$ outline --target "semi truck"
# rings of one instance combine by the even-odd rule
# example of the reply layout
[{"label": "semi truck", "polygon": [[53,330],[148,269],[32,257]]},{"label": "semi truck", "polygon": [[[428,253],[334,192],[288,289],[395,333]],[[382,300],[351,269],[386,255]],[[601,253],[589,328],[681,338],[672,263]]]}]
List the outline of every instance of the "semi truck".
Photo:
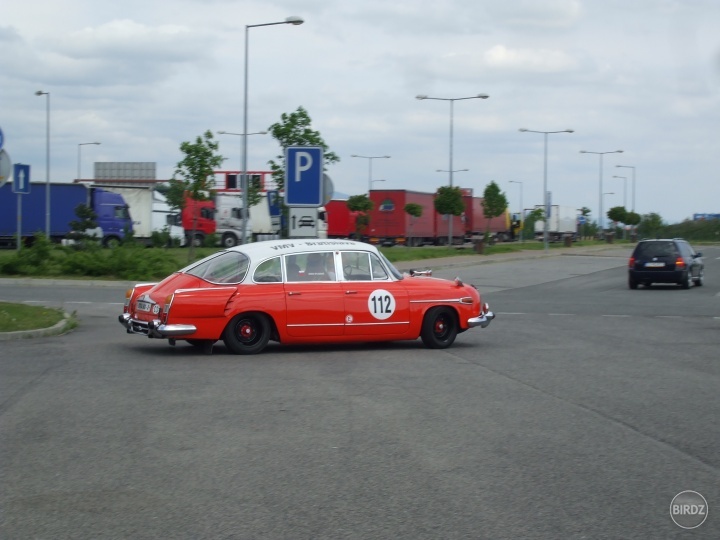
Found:
[{"label": "semi truck", "polygon": [[102,184],[102,189],[121,195],[128,205],[133,224],[133,239],[150,246],[158,234],[167,233],[173,244],[184,245],[186,241],[183,227],[177,224],[178,220],[177,212],[172,211],[164,195],[160,193],[150,186],[137,187],[133,186],[117,186]]},{"label": "semi truck", "polygon": [[340,238],[353,239],[357,237],[357,219],[364,213],[356,211],[351,211],[347,205],[347,199],[332,199],[325,205],[327,228],[327,238]]},{"label": "semi truck", "polygon": [[[513,221],[507,209],[499,216],[490,219],[486,218],[482,205],[482,198],[474,197],[471,189],[461,189],[463,195],[464,211],[461,216],[445,215],[436,212],[434,202],[436,194],[404,190],[370,190],[370,199],[375,204],[369,215],[369,227],[366,233],[369,242],[386,246],[397,245],[417,246],[424,245],[447,245],[450,233],[450,223],[452,219],[452,243],[456,245],[485,238],[486,232],[493,241],[510,241],[514,239]],[[423,209],[421,217],[413,217],[405,211],[405,206],[410,203],[419,204]]]},{"label": "semi truck", "polygon": [[[550,205],[549,209],[548,226],[548,242],[555,242],[561,241],[567,237],[576,237],[577,233],[578,212],[573,206]],[[534,231],[536,240],[542,241],[544,237],[545,220],[539,220],[535,222]],[[543,205],[536,205],[535,208],[545,209]]]},{"label": "semi truck", "polygon": [[[102,188],[73,183],[49,183],[50,198],[49,217],[50,241],[61,242],[72,230],[70,223],[79,219],[76,213],[77,206],[85,204],[95,212],[97,228],[88,233],[99,237],[104,246],[112,246],[122,242],[128,231],[133,231],[133,224],[129,213],[128,206],[122,195],[108,191]],[[18,238],[18,231],[22,242],[32,243],[37,232],[46,233],[47,204],[46,193],[48,183],[31,183],[29,193],[21,195],[12,192],[12,183],[6,183],[0,189],[0,245],[15,246]],[[18,223],[18,202],[20,200],[21,218]]]}]

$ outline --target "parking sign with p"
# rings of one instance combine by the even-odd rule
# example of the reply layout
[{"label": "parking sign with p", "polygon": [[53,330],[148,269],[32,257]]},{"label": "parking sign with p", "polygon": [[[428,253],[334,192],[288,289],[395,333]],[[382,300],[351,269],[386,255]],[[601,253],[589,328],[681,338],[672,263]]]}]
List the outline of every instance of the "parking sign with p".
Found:
[{"label": "parking sign with p", "polygon": [[293,207],[317,207],[322,205],[323,195],[323,147],[300,146],[286,147],[285,156],[286,173],[285,178],[285,205]]}]

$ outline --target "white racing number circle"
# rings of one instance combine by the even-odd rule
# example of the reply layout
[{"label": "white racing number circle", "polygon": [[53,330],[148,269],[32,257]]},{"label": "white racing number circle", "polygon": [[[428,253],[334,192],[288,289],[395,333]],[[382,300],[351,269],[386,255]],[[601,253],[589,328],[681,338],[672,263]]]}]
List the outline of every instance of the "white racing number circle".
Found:
[{"label": "white racing number circle", "polygon": [[386,320],[392,316],[396,308],[396,303],[395,299],[391,293],[382,289],[375,289],[370,295],[368,299],[368,309],[373,317],[379,320]]}]

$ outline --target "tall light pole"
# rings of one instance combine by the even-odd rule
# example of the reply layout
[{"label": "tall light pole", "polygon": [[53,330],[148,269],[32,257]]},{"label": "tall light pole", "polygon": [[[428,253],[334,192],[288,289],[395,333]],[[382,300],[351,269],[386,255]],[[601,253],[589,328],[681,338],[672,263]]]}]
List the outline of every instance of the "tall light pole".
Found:
[{"label": "tall light pole", "polygon": [[[242,133],[230,132],[220,130],[216,133],[223,135],[232,135],[242,137],[244,138],[246,135]],[[241,138],[240,151],[240,164],[239,175],[243,169],[243,147],[244,149]],[[258,131],[260,132],[247,133],[247,136],[256,135],[263,135],[269,133],[266,131]]]},{"label": "tall light pole", "polygon": [[[486,99],[490,96],[486,94],[476,94],[478,95],[458,98],[448,98],[430,97],[426,95],[417,95],[415,99],[422,100],[431,100],[448,101],[450,104],[450,114],[449,159],[449,167],[447,171],[449,174],[449,186],[453,188],[453,160],[454,116],[454,102],[456,101],[474,99]],[[453,223],[452,216],[449,217],[448,241],[448,245],[452,247],[453,241],[452,242]]]},{"label": "tall light pole", "polygon": [[86,143],[79,143],[78,146],[78,150],[77,173],[77,179],[80,180],[82,179],[81,172],[81,147],[85,145],[99,145],[102,143],[98,142],[90,142]]},{"label": "tall light pole", "polygon": [[599,224],[601,239],[604,235],[604,230],[603,226],[604,222],[603,213],[603,193],[602,189],[603,175],[603,156],[606,154],[619,153],[623,153],[623,150],[610,151],[604,152],[598,152],[581,150],[580,153],[587,154],[592,154],[599,155],[599,207],[598,226]]},{"label": "tall light pole", "polygon": [[353,154],[351,157],[358,158],[363,158],[368,160],[368,197],[372,188],[372,181],[373,183],[372,174],[372,161],[375,159],[388,159],[392,157],[388,155],[378,156],[366,156]]},{"label": "tall light pole", "polygon": [[46,235],[49,241],[50,235],[50,92],[46,92],[39,90],[34,93],[38,96],[44,95],[47,96],[46,103]]},{"label": "tall light pole", "polygon": [[543,184],[543,206],[545,214],[544,219],[543,235],[544,249],[546,253],[549,251],[548,236],[548,221],[550,214],[547,183],[547,167],[548,145],[548,134],[565,133],[574,133],[574,130],[570,129],[554,131],[546,131],[532,130],[524,128],[520,128],[519,131],[522,132],[539,133],[544,135],[544,161]]},{"label": "tall light pole", "polygon": [[516,181],[510,180],[509,183],[519,184],[520,188],[520,234],[519,241],[522,242],[523,238],[523,226],[524,222],[523,209],[523,181]]},{"label": "tall light pole", "polygon": [[627,208],[627,177],[623,176],[613,175],[613,178],[616,178],[623,179],[624,183],[623,200],[623,206],[626,210]]},{"label": "tall light pole", "polygon": [[243,245],[246,243],[247,235],[248,199],[247,157],[248,113],[248,90],[249,30],[252,28],[285,24],[300,25],[304,22],[302,18],[295,16],[290,16],[283,21],[250,25],[245,25],[245,44],[244,67],[244,91],[243,114],[243,132],[242,143],[243,147],[241,173],[241,187],[243,194],[243,209],[244,213],[242,225],[242,241]]},{"label": "tall light pole", "polygon": [[628,168],[632,169],[632,202],[631,211],[634,212],[635,210],[635,180],[636,180],[635,176],[636,166],[616,165],[616,168]]}]

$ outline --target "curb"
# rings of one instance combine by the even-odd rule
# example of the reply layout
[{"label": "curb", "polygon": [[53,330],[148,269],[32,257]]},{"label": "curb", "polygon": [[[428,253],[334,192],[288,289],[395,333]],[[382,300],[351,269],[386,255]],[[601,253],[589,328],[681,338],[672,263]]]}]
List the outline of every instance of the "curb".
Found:
[{"label": "curb", "polygon": [[9,332],[0,332],[0,341],[6,341],[28,339],[40,337],[45,337],[54,336],[66,333],[71,326],[72,320],[72,316],[65,311],[63,314],[63,320],[50,327],[30,330]]}]

